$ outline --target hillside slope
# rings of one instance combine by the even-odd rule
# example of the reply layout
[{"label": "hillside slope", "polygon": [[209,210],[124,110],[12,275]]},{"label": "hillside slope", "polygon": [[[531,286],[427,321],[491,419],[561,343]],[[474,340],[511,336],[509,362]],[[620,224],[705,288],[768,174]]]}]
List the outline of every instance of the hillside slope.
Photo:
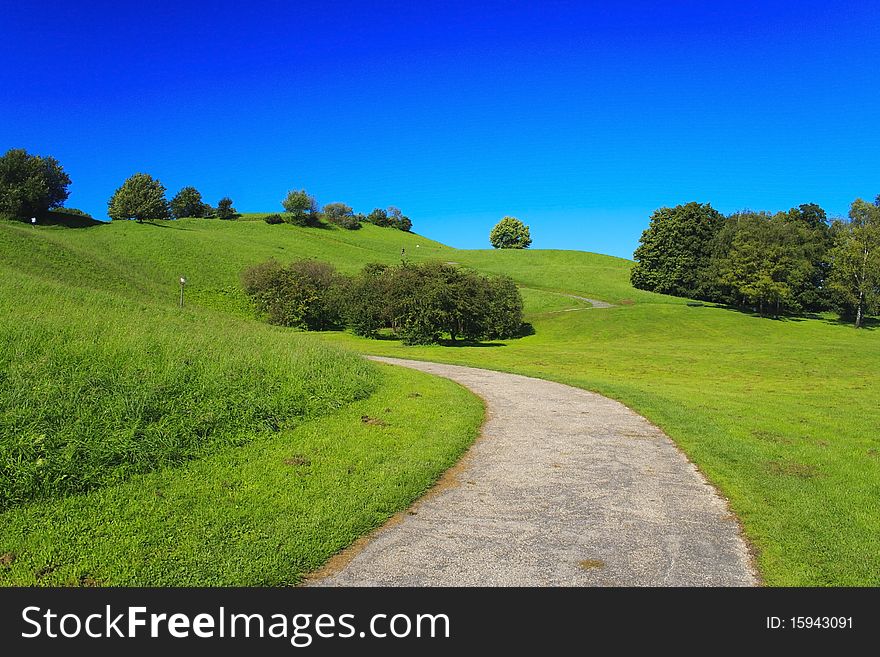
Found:
[{"label": "hillside slope", "polygon": [[[155,234],[179,229],[140,226],[148,231],[126,232],[127,224],[74,230],[0,223],[0,584],[250,585],[291,583],[420,495],[461,453],[475,436],[483,414],[481,401],[454,383],[371,364],[351,353],[298,334],[194,303],[178,308],[176,281],[163,278],[163,246],[150,241]],[[205,260],[205,244],[175,244],[190,255],[189,268]],[[235,285],[235,264],[210,270],[231,272],[217,289]],[[418,399],[407,397],[412,389],[421,391]]]},{"label": "hillside slope", "polygon": [[[535,328],[535,335],[487,346],[405,347],[393,341],[360,339],[345,333],[303,334],[279,332],[292,340],[329,343],[368,353],[440,361],[516,372],[580,386],[619,399],[660,426],[726,495],[757,550],[758,563],[767,583],[787,585],[880,585],[880,472],[879,463],[880,389],[870,377],[880,366],[880,335],[874,329],[856,331],[832,317],[771,320],[733,310],[634,290],[628,283],[630,261],[577,251],[470,251],[453,249],[413,234],[368,226],[359,231],[270,226],[260,221],[227,222],[188,219],[161,227],[126,223],[79,230],[0,226],[0,242],[6,262],[16,269],[37,272],[65,285],[120,290],[143,302],[171,309],[177,300],[177,276],[188,276],[187,300],[217,320],[204,330],[221,332],[225,322],[239,322],[257,332],[269,330],[253,322],[237,281],[240,269],[273,256],[282,260],[306,257],[326,258],[343,271],[352,271],[368,262],[398,262],[403,248],[410,259],[435,258],[488,272],[507,273],[523,286],[528,320]],[[617,307],[601,310],[549,291],[572,293],[617,303]],[[99,284],[87,274],[98,266],[104,278]]]}]

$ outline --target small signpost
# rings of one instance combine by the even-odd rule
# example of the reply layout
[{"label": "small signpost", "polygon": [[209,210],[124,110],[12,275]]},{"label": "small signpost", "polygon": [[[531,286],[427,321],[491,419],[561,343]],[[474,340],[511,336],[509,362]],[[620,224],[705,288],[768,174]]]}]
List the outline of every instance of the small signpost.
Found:
[{"label": "small signpost", "polygon": [[181,276],[179,280],[180,290],[179,307],[182,308],[184,307],[184,289],[187,282],[185,277]]}]

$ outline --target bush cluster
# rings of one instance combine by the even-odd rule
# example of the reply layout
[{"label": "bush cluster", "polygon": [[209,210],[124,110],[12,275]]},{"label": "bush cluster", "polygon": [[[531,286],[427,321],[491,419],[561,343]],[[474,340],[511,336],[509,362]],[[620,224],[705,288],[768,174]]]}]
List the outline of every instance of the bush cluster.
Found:
[{"label": "bush cluster", "polygon": [[276,214],[267,215],[264,220],[267,224],[274,225],[284,223],[284,219],[281,215],[276,213]]},{"label": "bush cluster", "polygon": [[382,332],[389,332],[409,345],[438,343],[445,339],[474,341],[517,337],[521,332],[523,306],[520,294],[512,280],[506,277],[489,277],[437,261],[421,264],[403,263],[399,265],[370,264],[353,277],[340,274],[329,263],[307,260],[297,261],[285,266],[273,260],[249,268],[242,273],[242,283],[255,308],[269,323],[312,330],[347,327],[358,335],[375,338]]}]

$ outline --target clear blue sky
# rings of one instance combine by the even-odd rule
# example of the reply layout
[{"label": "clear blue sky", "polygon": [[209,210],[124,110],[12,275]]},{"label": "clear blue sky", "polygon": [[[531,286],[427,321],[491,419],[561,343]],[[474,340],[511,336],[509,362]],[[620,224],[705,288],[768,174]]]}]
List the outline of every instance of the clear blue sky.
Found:
[{"label": "clear blue sky", "polygon": [[875,2],[680,2],[389,3],[180,2],[3,2],[0,18],[0,150],[15,147],[58,158],[73,179],[69,204],[105,218],[107,199],[128,175],[142,170],[159,178],[173,195],[182,185],[196,185],[210,202],[229,194],[240,211],[277,211],[287,189],[305,187],[322,203],[344,201],[361,211],[395,204],[413,219],[415,231],[459,247],[486,247],[488,230],[505,213],[529,223],[536,248],[575,248],[629,257],[653,208],[694,200],[711,203],[724,213],[743,208],[778,210],[805,202],[819,202],[830,214],[845,214],[850,200],[880,194],[880,5]]}]

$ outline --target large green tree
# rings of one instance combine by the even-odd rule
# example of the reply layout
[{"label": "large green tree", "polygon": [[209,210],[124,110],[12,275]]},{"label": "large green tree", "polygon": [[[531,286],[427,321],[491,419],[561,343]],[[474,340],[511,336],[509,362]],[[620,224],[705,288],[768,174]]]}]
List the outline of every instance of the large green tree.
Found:
[{"label": "large green tree", "polygon": [[525,225],[519,219],[509,216],[505,216],[491,229],[489,238],[491,245],[495,248],[503,249],[507,248],[520,249],[528,248],[532,241],[530,235],[529,227]]},{"label": "large green tree", "polygon": [[640,237],[640,244],[633,255],[636,263],[631,272],[631,282],[637,288],[679,296],[700,297],[705,296],[706,271],[709,266],[715,237],[724,220],[723,216],[708,204],[692,202],[671,208],[660,208],[651,215],[649,226]]},{"label": "large green tree", "polygon": [[862,327],[865,315],[876,313],[880,308],[880,207],[857,198],[852,204],[849,213],[849,221],[836,221],[832,228],[834,235],[834,246],[830,253],[831,267],[829,286],[842,313],[853,318],[856,328]]},{"label": "large green tree", "polygon": [[165,194],[166,189],[158,179],[154,179],[151,175],[143,173],[136,173],[125,181],[122,186],[118,188],[108,202],[108,216],[114,220],[129,220],[133,219],[140,223],[146,220],[168,219],[170,215],[168,204]]},{"label": "large green tree", "polygon": [[194,217],[198,218],[207,216],[209,211],[209,206],[203,202],[201,193],[194,187],[188,186],[182,188],[172,199],[169,205],[171,214],[176,219],[187,217]]},{"label": "large green tree", "polygon": [[23,149],[10,149],[0,159],[0,213],[21,220],[27,220],[32,217],[44,215],[49,209],[61,206],[69,195],[68,188],[72,181],[55,158],[30,155]]},{"label": "large green tree", "polygon": [[775,214],[747,211],[734,213],[725,219],[714,240],[709,267],[701,272],[704,298],[740,306],[753,307],[763,314],[797,313],[806,310],[821,310],[829,307],[824,285],[828,267],[827,260],[830,246],[829,229],[824,213],[819,206],[810,204]]}]

